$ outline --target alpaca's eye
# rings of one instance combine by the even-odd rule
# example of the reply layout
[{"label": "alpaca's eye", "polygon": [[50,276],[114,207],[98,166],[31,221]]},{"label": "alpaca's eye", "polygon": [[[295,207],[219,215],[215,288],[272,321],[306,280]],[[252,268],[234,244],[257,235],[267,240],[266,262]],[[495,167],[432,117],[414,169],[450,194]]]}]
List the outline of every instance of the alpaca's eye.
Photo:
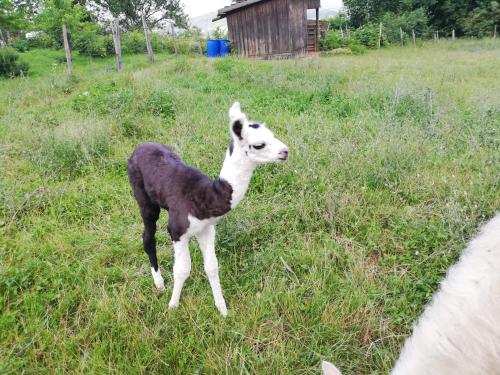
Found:
[{"label": "alpaca's eye", "polygon": [[254,148],[259,150],[264,148],[266,144],[264,142],[263,144],[255,145],[253,145],[253,149]]}]

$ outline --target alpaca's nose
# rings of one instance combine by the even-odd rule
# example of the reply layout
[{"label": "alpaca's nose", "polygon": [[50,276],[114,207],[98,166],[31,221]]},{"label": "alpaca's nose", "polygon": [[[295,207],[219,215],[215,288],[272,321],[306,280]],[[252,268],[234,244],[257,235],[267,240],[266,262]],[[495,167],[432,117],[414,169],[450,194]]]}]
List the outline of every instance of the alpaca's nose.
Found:
[{"label": "alpaca's nose", "polygon": [[279,158],[282,160],[286,160],[288,157],[288,149],[284,149],[279,152]]}]

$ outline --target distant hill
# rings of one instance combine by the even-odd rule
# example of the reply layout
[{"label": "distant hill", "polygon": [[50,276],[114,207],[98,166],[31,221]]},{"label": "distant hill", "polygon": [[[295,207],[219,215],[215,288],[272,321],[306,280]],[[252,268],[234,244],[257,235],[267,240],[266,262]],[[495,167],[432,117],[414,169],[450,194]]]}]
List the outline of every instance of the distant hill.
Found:
[{"label": "distant hill", "polygon": [[218,26],[225,31],[227,31],[227,23],[225,18],[212,23],[212,19],[217,16],[217,10],[200,16],[190,18],[190,22],[192,26],[195,26],[201,29],[202,33],[206,35],[208,32],[210,33],[214,31]]},{"label": "distant hill", "polygon": [[[227,23],[225,18],[212,23],[212,19],[217,16],[217,10],[200,16],[190,18],[191,25],[200,28],[203,34],[207,35],[207,32],[212,32],[219,26],[225,31],[227,31]],[[320,8],[319,16],[322,18],[334,17],[338,12],[338,11],[332,8]],[[313,19],[315,18],[315,10],[308,10],[308,18]]]}]

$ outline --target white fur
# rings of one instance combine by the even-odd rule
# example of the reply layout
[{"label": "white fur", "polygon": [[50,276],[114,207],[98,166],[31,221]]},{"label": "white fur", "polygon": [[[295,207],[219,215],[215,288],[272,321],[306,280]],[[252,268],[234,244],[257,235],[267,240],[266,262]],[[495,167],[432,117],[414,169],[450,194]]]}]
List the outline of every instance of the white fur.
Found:
[{"label": "white fur", "polygon": [[[399,359],[391,373],[393,375],[439,375],[455,374],[468,375],[489,375],[500,374],[500,213],[483,226],[478,236],[472,240],[464,251],[458,263],[451,267],[439,290],[418,321],[411,337],[407,339]],[[325,375],[337,374],[323,370]]]},{"label": "white fur", "polygon": [[322,371],[324,375],[341,375],[341,372],[331,363],[327,361],[323,361],[322,364]]},{"label": "white fur", "polygon": [[[231,208],[235,207],[243,198],[248,188],[253,173],[258,164],[282,160],[288,156],[288,149],[283,143],[275,138],[273,134],[263,123],[256,129],[251,127],[246,115],[242,113],[239,103],[235,102],[229,111],[230,123],[230,130],[233,140],[233,153],[227,153],[219,176],[225,180],[232,186]],[[221,315],[227,316],[227,309],[220,284],[218,263],[215,252],[215,226],[221,217],[210,218],[201,220],[189,215],[189,226],[187,232],[181,236],[180,240],[174,243],[174,285],[169,307],[174,308],[179,305],[180,297],[185,280],[189,277],[191,270],[191,261],[189,251],[189,242],[192,237],[196,237],[203,255],[205,272],[210,283],[215,304]],[[243,125],[241,139],[232,131],[232,126],[235,121],[240,121]],[[253,149],[251,145],[260,145],[265,143],[265,147],[260,150]],[[153,273],[153,277],[157,286],[159,269],[157,274]]]},{"label": "white fur", "polygon": [[157,271],[155,271],[153,267],[151,267],[151,271],[155,285],[158,289],[165,290],[164,280],[162,276],[159,267]]},{"label": "white fur", "polygon": [[400,357],[392,373],[393,375],[434,374],[500,374],[500,214],[484,226],[479,234],[465,250],[459,262],[450,269],[438,292],[434,297],[431,303],[426,309],[415,327],[412,335],[406,342]]}]

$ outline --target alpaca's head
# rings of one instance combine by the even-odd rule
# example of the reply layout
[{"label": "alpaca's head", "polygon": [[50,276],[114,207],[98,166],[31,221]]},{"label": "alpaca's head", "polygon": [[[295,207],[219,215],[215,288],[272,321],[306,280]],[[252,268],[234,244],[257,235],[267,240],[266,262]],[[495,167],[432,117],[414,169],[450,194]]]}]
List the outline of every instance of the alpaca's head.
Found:
[{"label": "alpaca's head", "polygon": [[246,116],[241,110],[239,102],[235,102],[229,110],[230,126],[230,131],[233,141],[233,148],[239,148],[247,158],[256,163],[261,163],[283,161],[288,158],[288,148],[284,143],[277,139],[271,131],[267,128],[266,124],[248,120]]}]

